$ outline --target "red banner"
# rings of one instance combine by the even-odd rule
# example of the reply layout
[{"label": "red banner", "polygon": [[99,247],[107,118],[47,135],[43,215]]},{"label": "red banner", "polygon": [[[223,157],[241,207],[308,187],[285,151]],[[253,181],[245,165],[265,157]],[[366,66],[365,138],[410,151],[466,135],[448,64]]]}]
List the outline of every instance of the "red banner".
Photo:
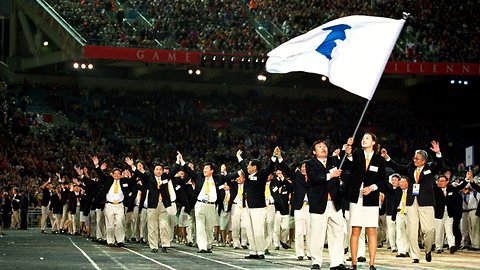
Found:
[{"label": "red banner", "polygon": [[111,47],[103,46],[89,46],[84,46],[84,57],[90,59],[106,59],[124,61],[149,62],[166,63],[189,64],[200,64],[200,60],[201,52],[194,51],[162,50],[138,48]]},{"label": "red banner", "polygon": [[384,73],[391,74],[414,74],[437,75],[480,75],[480,64],[464,63],[444,63],[422,62],[388,62],[386,67]]},{"label": "red banner", "polygon": [[[197,65],[201,63],[201,58],[203,54],[210,55],[217,55],[213,52],[186,51],[174,50],[163,50],[139,48],[107,47],[108,46],[84,46],[84,57],[90,59],[106,59],[122,61],[149,62],[165,63],[188,64]],[[444,63],[422,62],[388,62],[386,67],[384,73],[389,74],[413,74],[436,75],[480,75],[480,64],[464,63]],[[253,57],[250,55],[244,54],[223,54],[219,53],[218,55],[233,56],[237,57],[236,63],[238,63],[238,59],[243,56],[248,57]]]}]

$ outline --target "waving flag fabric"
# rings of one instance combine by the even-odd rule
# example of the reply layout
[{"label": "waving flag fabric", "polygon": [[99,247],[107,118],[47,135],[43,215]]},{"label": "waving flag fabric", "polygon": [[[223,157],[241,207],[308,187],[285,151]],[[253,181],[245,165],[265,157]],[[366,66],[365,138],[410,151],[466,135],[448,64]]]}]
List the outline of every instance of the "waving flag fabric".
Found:
[{"label": "waving flag fabric", "polygon": [[336,85],[350,92],[370,100],[374,93],[389,57],[404,24],[405,20],[398,20],[380,17],[356,15],[337,19],[324,24],[302,35],[296,37],[282,44],[268,53],[269,58],[266,63],[266,70],[271,73],[285,73],[299,71],[321,74],[327,76],[332,84]]}]

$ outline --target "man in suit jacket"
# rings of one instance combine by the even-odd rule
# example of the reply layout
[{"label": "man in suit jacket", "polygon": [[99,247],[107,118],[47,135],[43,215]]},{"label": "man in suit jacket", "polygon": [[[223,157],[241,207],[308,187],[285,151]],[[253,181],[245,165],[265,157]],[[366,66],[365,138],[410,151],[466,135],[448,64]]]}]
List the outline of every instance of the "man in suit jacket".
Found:
[{"label": "man in suit jacket", "polygon": [[449,179],[444,175],[437,176],[437,185],[434,189],[435,203],[435,245],[437,253],[443,253],[443,244],[446,236],[449,249],[451,254],[455,253],[459,248],[455,242],[454,231],[453,224],[454,216],[462,214],[462,205],[463,199],[459,204],[453,197],[468,184],[463,180],[461,184],[449,185]]},{"label": "man in suit jacket", "polygon": [[218,192],[220,186],[226,182],[238,178],[239,172],[232,173],[225,175],[220,174],[215,174],[216,169],[213,163],[208,162],[204,164],[202,173],[195,173],[186,163],[183,159],[182,154],[178,152],[177,157],[177,162],[182,165],[182,166],[196,186],[194,194],[197,201],[195,205],[195,212],[196,232],[198,249],[198,253],[212,253],[213,236],[212,231],[214,229],[216,217],[215,206],[219,199]]},{"label": "man in suit jacket", "polygon": [[240,245],[241,246],[246,249],[247,247],[247,238],[244,218],[245,216],[243,213],[245,210],[243,206],[244,185],[245,181],[245,176],[242,171],[236,180],[229,183],[231,196],[232,208],[231,207],[232,217],[231,221],[232,223],[232,237],[233,245],[234,249],[240,249]]},{"label": "man in suit jacket", "polygon": [[13,229],[18,229],[20,226],[20,210],[19,212],[20,206],[20,195],[18,194],[18,190],[15,186],[15,188],[13,188],[11,192],[12,194],[12,198],[11,203],[12,209],[11,224],[10,228]]},{"label": "man in suit jacket", "polygon": [[[295,225],[295,252],[298,260],[303,260],[304,257],[311,258],[311,233],[309,203],[309,199],[307,195],[310,191],[311,185],[307,178],[305,161],[300,164],[300,169],[292,170],[283,162],[279,164],[279,168],[290,178],[293,184],[293,193],[291,201],[291,207],[293,214]],[[285,243],[281,243],[284,248],[289,248],[289,246]]]},{"label": "man in suit jacket", "polygon": [[385,202],[383,205],[385,209],[388,245],[393,253],[398,251],[396,243],[396,224],[394,218],[393,220],[393,215],[396,215],[398,203],[396,206],[394,201],[395,197],[395,194],[398,193],[397,189],[400,190],[399,186],[400,176],[399,174],[391,174],[388,186],[388,190],[385,194]]},{"label": "man in suit jacket", "polygon": [[395,223],[396,227],[396,239],[397,253],[396,257],[408,257],[410,248],[408,243],[406,209],[406,202],[408,187],[408,177],[402,175],[398,184],[399,186],[398,188],[393,190],[393,203],[395,208],[392,214],[392,219]]},{"label": "man in suit jacket", "polygon": [[[475,178],[478,178],[478,176],[474,178],[472,171],[467,171],[465,180],[469,182],[470,189],[472,189],[472,192],[466,192],[471,194],[465,194],[466,198],[466,202],[464,216],[469,216],[463,222],[468,223],[468,237],[470,240],[470,245],[469,250],[477,251],[480,250],[480,189],[480,185],[476,183]],[[469,211],[473,208],[474,210]]]},{"label": "man in suit jacket", "polygon": [[[425,150],[416,150],[412,162],[406,165],[402,165],[397,163],[390,158],[386,149],[382,149],[382,155],[392,169],[397,172],[408,177],[409,182],[406,201],[408,226],[407,229],[408,232],[417,232],[419,223],[424,238],[425,252],[425,258],[427,262],[431,262],[431,250],[434,240],[435,231],[434,230],[434,210],[435,200],[433,191],[433,187],[435,182],[435,175],[445,167],[444,161],[441,154],[438,142],[432,140],[430,149],[436,154],[436,162],[432,163],[427,163],[428,155]],[[418,233],[409,233],[408,236],[412,260],[413,263],[419,263],[420,250],[418,243]]]},{"label": "man in suit jacket", "polygon": [[273,179],[272,184],[272,196],[275,201],[275,210],[274,235],[273,243],[277,251],[282,243],[286,243],[288,239],[290,214],[289,216],[290,208],[290,198],[292,194],[293,190],[293,183],[284,176],[281,170],[276,170],[276,178]]},{"label": "man in suit jacket", "polygon": [[127,157],[125,161],[132,169],[134,173],[134,180],[137,177],[141,179],[141,185],[146,187],[148,191],[147,200],[147,215],[148,237],[149,246],[152,253],[157,253],[160,246],[161,246],[162,252],[167,253],[168,252],[167,248],[171,246],[171,232],[169,224],[167,209],[173,205],[176,199],[176,194],[171,192],[173,188],[171,180],[179,169],[177,165],[173,167],[169,174],[164,173],[164,165],[156,162],[153,166],[153,173],[147,172],[146,171],[142,163],[135,165],[133,160]]},{"label": "man in suit jacket", "polygon": [[92,160],[102,188],[99,191],[99,196],[104,197],[106,200],[104,211],[106,231],[107,246],[111,247],[115,246],[124,247],[125,237],[124,218],[125,218],[123,201],[130,191],[130,186],[129,179],[125,178],[122,178],[122,171],[118,168],[114,168],[111,173],[111,175],[107,175],[104,171],[107,167],[106,163],[99,164],[99,160],[97,156],[93,156]]},{"label": "man in suit jacket", "polygon": [[[247,164],[241,155],[243,151],[239,150],[237,152],[237,158],[242,170],[246,176],[245,182],[244,195],[243,197],[246,214],[246,225],[250,254],[244,258],[251,259],[264,259],[265,249],[265,236],[264,238],[265,230],[266,207],[265,192],[267,179],[274,169],[274,164],[276,161],[276,156],[272,156],[271,160],[267,166],[263,169],[261,167],[261,161],[254,159]],[[277,156],[280,151],[278,147],[274,149]]]},{"label": "man in suit jacket", "polygon": [[339,163],[338,158],[328,156],[328,147],[325,141],[319,140],[312,145],[313,158],[306,162],[306,169],[308,180],[311,186],[310,192],[308,196],[309,200],[312,231],[311,251],[312,257],[312,264],[311,269],[320,269],[323,259],[323,252],[325,237],[328,236],[328,247],[330,258],[330,269],[347,269],[343,264],[344,246],[343,248],[344,236],[343,232],[344,224],[344,220],[342,211],[342,199],[340,191],[340,180],[341,170],[338,169]]}]

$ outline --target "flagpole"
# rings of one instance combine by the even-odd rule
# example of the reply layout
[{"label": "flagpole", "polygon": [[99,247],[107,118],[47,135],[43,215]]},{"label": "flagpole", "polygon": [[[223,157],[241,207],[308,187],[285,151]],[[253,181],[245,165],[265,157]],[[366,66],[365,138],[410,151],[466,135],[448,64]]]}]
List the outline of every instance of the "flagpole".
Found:
[{"label": "flagpole", "polygon": [[[355,138],[357,132],[365,114],[370,102],[370,99],[368,99],[366,103],[362,113],[354,131],[352,138]],[[343,157],[339,166],[339,169],[341,169],[345,160],[345,159],[347,155],[345,154]]]}]

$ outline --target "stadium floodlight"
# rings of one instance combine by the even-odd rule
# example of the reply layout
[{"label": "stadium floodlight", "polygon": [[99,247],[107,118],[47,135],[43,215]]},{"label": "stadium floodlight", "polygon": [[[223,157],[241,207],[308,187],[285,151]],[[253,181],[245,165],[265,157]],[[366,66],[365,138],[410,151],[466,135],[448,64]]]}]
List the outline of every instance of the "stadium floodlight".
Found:
[{"label": "stadium floodlight", "polygon": [[43,47],[44,45],[45,47],[49,45],[49,42],[48,41],[44,41],[43,43]]},{"label": "stadium floodlight", "polygon": [[93,64],[89,63],[87,66],[88,69],[91,70],[94,68]]},{"label": "stadium floodlight", "polygon": [[80,65],[79,64],[78,62],[74,62],[73,64],[73,68],[76,69],[78,69]]},{"label": "stadium floodlight", "polygon": [[263,82],[264,82],[268,79],[267,78],[265,75],[261,74],[260,73],[257,77],[258,81]]},{"label": "stadium floodlight", "polygon": [[87,68],[86,67],[86,64],[83,63],[79,66],[83,69]]},{"label": "stadium floodlight", "polygon": [[188,72],[189,75],[192,75],[193,74],[193,70],[191,69],[189,69]]},{"label": "stadium floodlight", "polygon": [[451,80],[450,83],[453,85],[455,82],[455,80]]},{"label": "stadium floodlight", "polygon": [[200,66],[204,67],[207,61],[207,55],[203,55],[201,59],[201,61]]},{"label": "stadium floodlight", "polygon": [[462,84],[464,82],[462,80],[458,80],[458,84]]},{"label": "stadium floodlight", "polygon": [[201,75],[201,70],[199,69],[197,69],[195,73],[197,75]]},{"label": "stadium floodlight", "polygon": [[229,64],[229,68],[232,69],[234,64],[235,58],[233,55],[230,59]]},{"label": "stadium floodlight", "polygon": [[327,77],[326,76],[322,76],[321,79],[322,81],[326,81],[327,79]]},{"label": "stadium floodlight", "polygon": [[465,80],[463,83],[465,84],[463,85],[468,85],[468,81]]}]

